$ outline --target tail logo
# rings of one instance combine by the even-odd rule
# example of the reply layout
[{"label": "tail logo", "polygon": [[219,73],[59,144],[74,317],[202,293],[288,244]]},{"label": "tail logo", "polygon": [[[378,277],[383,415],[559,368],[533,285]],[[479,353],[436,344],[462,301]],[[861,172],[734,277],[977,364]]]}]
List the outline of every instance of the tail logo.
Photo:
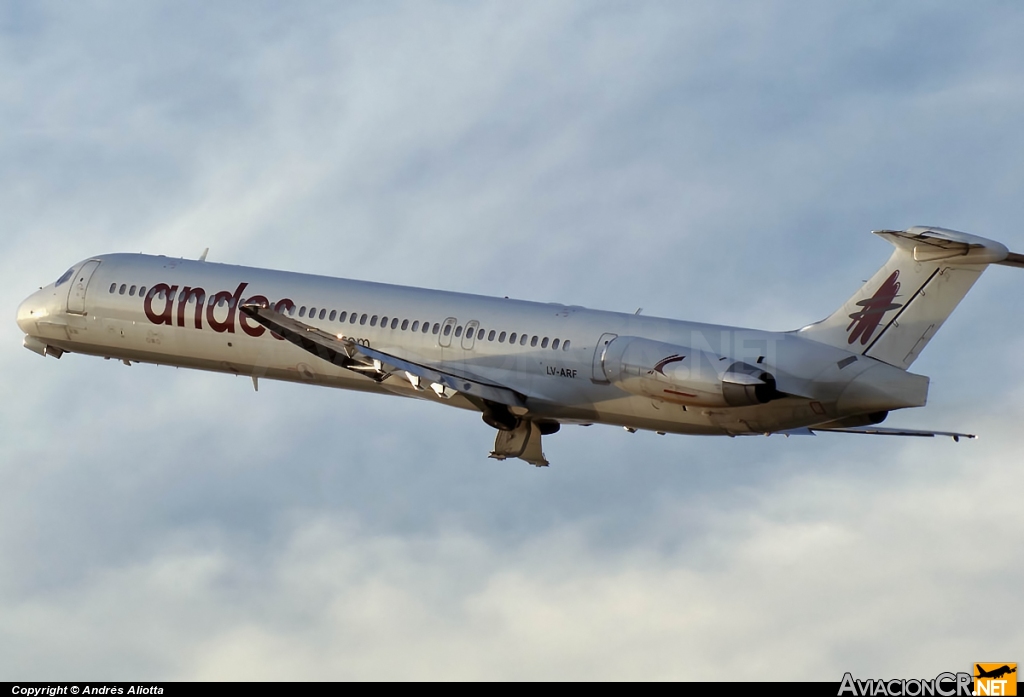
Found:
[{"label": "tail logo", "polygon": [[871,298],[858,301],[857,305],[862,309],[849,315],[852,321],[846,329],[849,333],[848,344],[854,344],[859,338],[861,346],[867,344],[887,312],[902,307],[901,303],[893,303],[900,289],[899,270],[896,270],[884,281]]}]

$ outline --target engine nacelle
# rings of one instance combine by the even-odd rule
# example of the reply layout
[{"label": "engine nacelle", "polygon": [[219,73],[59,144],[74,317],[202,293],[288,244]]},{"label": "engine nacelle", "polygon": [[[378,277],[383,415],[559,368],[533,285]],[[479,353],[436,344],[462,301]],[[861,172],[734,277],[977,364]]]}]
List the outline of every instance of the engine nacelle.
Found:
[{"label": "engine nacelle", "polygon": [[617,387],[631,393],[688,406],[735,407],[763,404],[783,396],[776,388],[774,377],[762,367],[706,353],[686,347],[635,337],[622,336],[615,339],[606,346],[601,357],[601,364],[606,378]]}]

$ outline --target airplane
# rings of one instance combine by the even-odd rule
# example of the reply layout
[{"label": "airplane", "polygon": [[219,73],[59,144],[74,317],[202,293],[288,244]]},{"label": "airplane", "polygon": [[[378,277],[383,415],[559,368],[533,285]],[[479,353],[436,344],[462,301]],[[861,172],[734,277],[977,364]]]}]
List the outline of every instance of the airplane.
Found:
[{"label": "airplane", "polygon": [[492,459],[518,458],[537,466],[548,466],[540,440],[567,425],[607,424],[664,433],[733,436],[760,434],[811,435],[821,432],[973,438],[974,434],[880,427],[891,410],[925,406],[930,379],[907,370],[989,264],[1024,268],[1024,257],[991,240],[936,226],[874,232],[896,247],[886,264],[829,317],[796,330],[779,332],[703,324],[552,303],[531,302],[206,262],[207,249],[197,261],[139,254],[111,254],[87,258],[26,299],[18,308],[17,323],[25,333],[24,346],[45,357],[77,353],[136,363],[159,364],[250,376],[257,392],[262,378],[419,398],[479,412],[484,422],[497,430]]},{"label": "airplane", "polygon": [[976,674],[974,677],[979,678],[986,678],[999,679],[1008,674],[1016,672],[1016,667],[1011,668],[1009,665],[1004,665],[998,668],[988,671],[983,670],[980,664],[975,664]]}]

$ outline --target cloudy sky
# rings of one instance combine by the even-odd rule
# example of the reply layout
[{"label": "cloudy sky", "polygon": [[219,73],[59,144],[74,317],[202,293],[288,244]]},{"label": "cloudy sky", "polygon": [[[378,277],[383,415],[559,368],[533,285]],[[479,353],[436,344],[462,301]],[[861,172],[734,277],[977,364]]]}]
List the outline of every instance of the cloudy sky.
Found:
[{"label": "cloudy sky", "polygon": [[474,415],[414,401],[267,382],[256,395],[247,379],[74,356],[45,360],[23,349],[14,317],[18,302],[83,257],[117,250],[194,257],[209,246],[211,260],[618,310],[771,329],[795,328],[830,314],[888,257],[890,247],[867,231],[930,223],[992,237],[1024,253],[1024,10],[1019,3],[573,2],[0,2],[0,305],[9,316],[0,332],[0,679],[821,679],[930,676],[978,661],[1020,661],[1024,533],[1021,506],[1024,403],[1024,272],[998,267],[987,273],[913,368],[933,377],[929,408],[890,416],[890,425],[976,431],[974,442],[840,436],[715,439],[628,433],[614,427],[568,428],[544,441],[550,469],[486,459],[494,433]]}]

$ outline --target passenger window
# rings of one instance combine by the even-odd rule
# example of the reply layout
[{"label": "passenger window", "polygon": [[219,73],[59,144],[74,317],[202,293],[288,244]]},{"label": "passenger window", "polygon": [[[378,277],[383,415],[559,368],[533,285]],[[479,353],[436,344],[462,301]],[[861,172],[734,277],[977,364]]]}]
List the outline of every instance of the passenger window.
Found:
[{"label": "passenger window", "polygon": [[560,341],[558,338],[555,338],[552,343],[552,349],[556,351],[559,347]]},{"label": "passenger window", "polygon": [[494,341],[496,334],[495,330],[490,330],[488,337],[487,336],[488,341]]},{"label": "passenger window", "polygon": [[401,327],[402,331],[404,331],[408,330],[409,326],[409,320],[406,319],[402,321]]},{"label": "passenger window", "polygon": [[388,323],[388,318],[387,316],[383,316],[380,321],[380,324],[382,328],[386,328]]},{"label": "passenger window", "polygon": [[346,311],[343,311],[339,314],[338,319],[339,323],[343,323],[346,321],[347,313]]},{"label": "passenger window", "polygon": [[440,327],[440,323],[434,323],[431,331],[433,335],[437,335],[439,331]]},{"label": "passenger window", "polygon": [[[419,328],[419,321],[414,321],[412,324],[411,331],[413,332],[417,332]],[[403,330],[404,328],[404,323],[403,325]]]},{"label": "passenger window", "polygon": [[512,332],[509,338],[509,343],[511,344],[515,344],[516,342],[517,336],[517,332]]},{"label": "passenger window", "polygon": [[460,324],[460,326],[456,327],[455,334],[456,337],[461,337],[461,336],[463,332],[463,328]]},{"label": "passenger window", "polygon": [[393,330],[397,328],[399,321],[397,318],[392,318],[391,325],[390,325]]},{"label": "passenger window", "polygon": [[503,343],[505,340],[506,336],[506,332],[503,331],[499,333],[498,339],[499,343]]},{"label": "passenger window", "polygon": [[325,309],[321,309],[318,316],[319,319],[322,320],[324,319],[326,314],[326,310]]},{"label": "passenger window", "polygon": [[541,344],[541,348],[547,348],[549,343],[549,338],[545,336],[542,340]]},{"label": "passenger window", "polygon": [[328,316],[329,321],[334,322],[336,318],[337,314],[337,310],[332,310],[330,313],[329,318]]},{"label": "passenger window", "polygon": [[524,334],[522,334],[520,338],[520,342],[518,343],[522,346],[525,346],[528,340],[528,335]]},{"label": "passenger window", "polygon": [[307,306],[301,306],[300,310],[299,311],[299,317],[305,317],[306,307]]},{"label": "passenger window", "polygon": [[109,293],[113,294],[116,290],[117,284],[113,282],[110,286]]},{"label": "passenger window", "polygon": [[483,329],[479,329],[477,333],[477,340],[483,340],[483,339],[485,335],[485,330]]},{"label": "passenger window", "polygon": [[365,325],[367,320],[368,315],[365,313],[363,314],[362,314],[359,321],[360,325]]},{"label": "passenger window", "polygon": [[[121,284],[119,291],[119,295],[124,295],[127,289],[127,287],[125,284]],[[184,295],[184,294],[185,293],[181,294]]]},{"label": "passenger window", "polygon": [[138,292],[139,297],[144,297],[146,293],[146,286],[141,286]]},{"label": "passenger window", "polygon": [[129,289],[129,296],[130,296],[134,297],[136,290],[136,286],[132,285]]},{"label": "passenger window", "polygon": [[[443,336],[449,336],[451,332],[451,326],[449,325],[445,325],[443,334],[445,335]],[[434,326],[434,332],[436,335],[438,326],[436,323]]]},{"label": "passenger window", "polygon": [[358,317],[357,313],[353,312],[350,316],[350,321],[349,319],[350,324],[355,324],[357,321]]},{"label": "passenger window", "polygon": [[535,334],[532,338],[530,343],[531,347],[536,347],[538,342],[538,338]]},{"label": "passenger window", "polygon": [[377,315],[373,315],[370,321],[370,325],[371,327],[375,327],[377,325],[378,317]]},{"label": "passenger window", "polygon": [[562,346],[562,350],[564,351],[568,351],[570,346],[570,340],[566,340],[563,344]]}]

